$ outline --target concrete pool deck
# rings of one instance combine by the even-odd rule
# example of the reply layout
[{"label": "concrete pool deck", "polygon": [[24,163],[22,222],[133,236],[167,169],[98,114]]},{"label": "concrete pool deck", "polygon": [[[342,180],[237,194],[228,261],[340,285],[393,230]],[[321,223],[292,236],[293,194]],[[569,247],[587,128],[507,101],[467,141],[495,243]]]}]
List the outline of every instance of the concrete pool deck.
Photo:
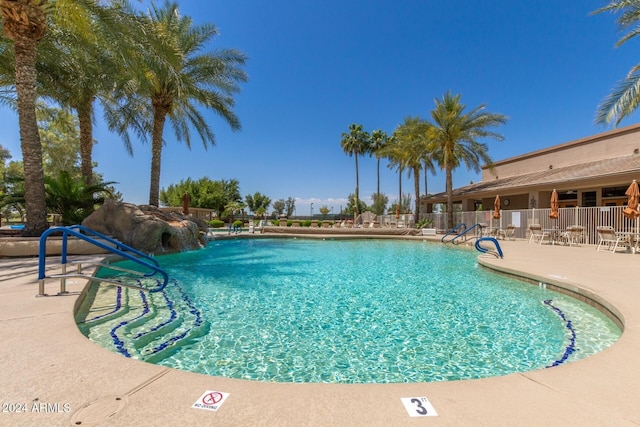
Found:
[{"label": "concrete pool deck", "polygon": [[[245,426],[250,425],[350,425],[386,426],[409,425],[465,426],[471,425],[504,426],[522,425],[639,426],[640,420],[640,254],[596,252],[594,246],[537,245],[519,241],[500,241],[506,258],[480,257],[480,262],[494,268],[529,277],[534,281],[576,289],[610,307],[624,322],[624,331],[620,340],[605,351],[583,360],[548,369],[478,380],[406,384],[370,384],[363,385],[262,383],[189,373],[125,358],[95,345],[79,332],[73,317],[74,302],[87,282],[81,279],[67,280],[68,295],[37,298],[37,258],[0,258],[0,425],[23,426],[53,426],[96,425],[100,426],[203,425]],[[410,417],[400,399],[406,397],[427,397],[438,416]],[[231,393],[217,412],[191,407],[208,390]],[[59,289],[59,282],[47,281],[46,292],[54,295]],[[88,260],[102,257],[83,255],[72,258]],[[55,256],[46,265],[60,267]]]}]

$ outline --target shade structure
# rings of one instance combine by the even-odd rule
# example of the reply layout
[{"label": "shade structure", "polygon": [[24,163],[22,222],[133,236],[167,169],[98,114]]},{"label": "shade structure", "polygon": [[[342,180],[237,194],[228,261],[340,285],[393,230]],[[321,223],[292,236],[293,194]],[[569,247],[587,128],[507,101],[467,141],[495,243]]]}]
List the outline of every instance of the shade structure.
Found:
[{"label": "shade structure", "polygon": [[556,189],[554,189],[551,195],[550,204],[550,210],[549,217],[552,219],[558,219],[559,215],[559,210],[558,195]]},{"label": "shade structure", "polygon": [[623,211],[623,215],[628,218],[634,219],[640,216],[640,211],[639,213],[638,208],[640,197],[640,190],[638,185],[635,179],[634,179],[624,194],[628,196],[628,200],[627,207]]},{"label": "shade structure", "polygon": [[497,195],[494,202],[494,208],[493,217],[494,219],[498,219],[501,217],[500,208],[501,203],[499,194]]}]

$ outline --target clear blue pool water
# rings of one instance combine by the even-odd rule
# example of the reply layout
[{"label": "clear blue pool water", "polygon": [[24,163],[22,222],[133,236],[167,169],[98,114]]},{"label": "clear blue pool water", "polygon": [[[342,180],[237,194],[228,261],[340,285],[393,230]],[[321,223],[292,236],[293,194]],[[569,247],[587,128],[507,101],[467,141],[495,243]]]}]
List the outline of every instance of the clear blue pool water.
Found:
[{"label": "clear blue pool water", "polygon": [[[605,349],[619,339],[620,331],[603,313],[572,298],[532,285],[492,273],[476,265],[477,252],[434,243],[383,240],[239,239],[212,242],[206,249],[157,258],[198,308],[208,325],[208,333],[185,346],[173,349],[167,357],[157,363],[189,371],[234,378],[283,382],[375,383],[444,381],[488,377],[543,368],[580,359]],[[108,347],[113,338],[106,330],[86,334]]]}]

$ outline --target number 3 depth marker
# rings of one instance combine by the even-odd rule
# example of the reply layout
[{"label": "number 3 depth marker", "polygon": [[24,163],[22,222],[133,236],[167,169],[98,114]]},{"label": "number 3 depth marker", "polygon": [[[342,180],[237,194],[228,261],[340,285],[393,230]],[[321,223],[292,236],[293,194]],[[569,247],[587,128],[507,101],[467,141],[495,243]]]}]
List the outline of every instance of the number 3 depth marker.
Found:
[{"label": "number 3 depth marker", "polygon": [[426,397],[407,397],[405,398],[400,398],[403,404],[408,413],[411,417],[434,416],[438,415],[434,408]]}]

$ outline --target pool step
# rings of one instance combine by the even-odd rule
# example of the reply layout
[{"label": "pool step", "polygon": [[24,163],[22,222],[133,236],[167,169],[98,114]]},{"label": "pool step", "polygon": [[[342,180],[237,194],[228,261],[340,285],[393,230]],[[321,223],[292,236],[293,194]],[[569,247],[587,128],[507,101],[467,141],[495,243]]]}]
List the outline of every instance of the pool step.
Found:
[{"label": "pool step", "polygon": [[149,361],[155,363],[167,357],[180,349],[193,343],[198,338],[208,332],[209,325],[202,318],[200,311],[196,308],[176,281],[172,281],[162,292],[149,293],[129,288],[109,286],[100,286],[96,294],[89,312],[79,326],[83,333],[93,340],[105,345],[105,334],[111,338],[107,346],[110,350],[118,352],[126,356]]}]

